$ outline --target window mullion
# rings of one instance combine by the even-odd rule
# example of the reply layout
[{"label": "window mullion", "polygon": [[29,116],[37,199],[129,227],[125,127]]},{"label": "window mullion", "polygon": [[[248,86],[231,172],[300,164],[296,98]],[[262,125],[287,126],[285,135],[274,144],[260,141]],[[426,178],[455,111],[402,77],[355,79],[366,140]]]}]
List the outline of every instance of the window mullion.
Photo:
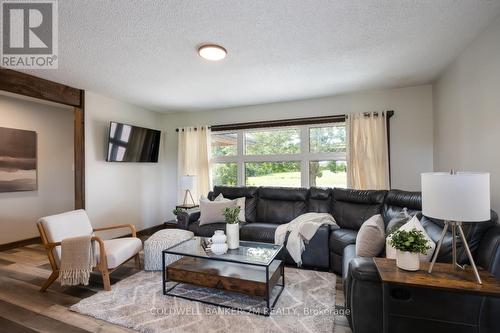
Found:
[{"label": "window mullion", "polygon": [[240,186],[245,186],[244,163],[244,131],[238,131],[237,134],[237,185]]},{"label": "window mullion", "polygon": [[301,148],[300,160],[301,166],[301,186],[308,188],[309,186],[309,126],[300,126]]}]

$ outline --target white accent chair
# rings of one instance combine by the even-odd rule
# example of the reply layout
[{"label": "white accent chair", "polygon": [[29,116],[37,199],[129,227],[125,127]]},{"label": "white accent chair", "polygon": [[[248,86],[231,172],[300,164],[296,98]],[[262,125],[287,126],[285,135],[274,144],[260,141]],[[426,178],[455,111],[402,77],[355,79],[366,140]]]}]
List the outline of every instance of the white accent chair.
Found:
[{"label": "white accent chair", "polygon": [[[59,267],[61,256],[61,241],[67,238],[93,235],[92,240],[97,243],[97,264],[94,270],[101,272],[103,281],[104,289],[108,291],[111,290],[109,274],[121,265],[134,257],[137,266],[140,270],[140,262],[139,253],[142,248],[142,242],[136,235],[136,230],[133,224],[126,224],[93,229],[85,210],[76,210],[60,214],[44,217],[37,222],[37,226],[44,246],[46,250],[53,272],[41,288],[41,291],[45,291],[59,276]],[[94,235],[95,232],[120,228],[130,228],[132,237],[127,237],[108,240],[104,240]]]}]

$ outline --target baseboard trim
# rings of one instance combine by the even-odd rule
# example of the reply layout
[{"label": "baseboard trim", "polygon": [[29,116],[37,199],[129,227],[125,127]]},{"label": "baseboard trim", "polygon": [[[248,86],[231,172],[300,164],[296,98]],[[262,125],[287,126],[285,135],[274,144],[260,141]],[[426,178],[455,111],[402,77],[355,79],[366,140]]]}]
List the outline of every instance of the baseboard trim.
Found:
[{"label": "baseboard trim", "polygon": [[[41,244],[42,242],[40,237],[36,237],[32,238],[26,239],[3,244],[0,244],[0,252],[30,245],[37,244]],[[151,235],[159,230],[164,229],[164,223],[158,225],[138,231],[137,232],[137,236],[139,237]],[[131,233],[118,238],[127,237],[131,237]]]},{"label": "baseboard trim", "polygon": [[16,248],[34,244],[41,244],[42,242],[40,237],[35,237],[27,239],[12,242],[3,244],[0,244],[0,251],[4,251]]}]

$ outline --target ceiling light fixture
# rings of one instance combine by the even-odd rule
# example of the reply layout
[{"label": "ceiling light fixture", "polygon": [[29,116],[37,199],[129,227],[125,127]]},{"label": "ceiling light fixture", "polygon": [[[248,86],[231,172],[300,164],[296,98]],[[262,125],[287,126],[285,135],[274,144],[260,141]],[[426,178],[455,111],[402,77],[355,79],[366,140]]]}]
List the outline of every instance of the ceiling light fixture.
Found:
[{"label": "ceiling light fixture", "polygon": [[198,52],[199,55],[203,58],[210,61],[219,61],[225,58],[227,54],[227,50],[223,47],[219,45],[211,44],[207,44],[199,47]]}]

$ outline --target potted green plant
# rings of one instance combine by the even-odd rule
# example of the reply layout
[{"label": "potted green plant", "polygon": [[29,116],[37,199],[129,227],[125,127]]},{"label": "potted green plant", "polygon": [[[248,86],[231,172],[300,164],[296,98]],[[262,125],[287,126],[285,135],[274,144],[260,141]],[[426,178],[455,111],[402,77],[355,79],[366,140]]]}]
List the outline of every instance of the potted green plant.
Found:
[{"label": "potted green plant", "polygon": [[239,223],[238,216],[240,212],[241,208],[238,206],[234,206],[230,207],[223,208],[223,214],[225,218],[226,223],[226,230],[228,249],[235,249],[239,247]]},{"label": "potted green plant", "polygon": [[419,254],[425,254],[430,247],[427,240],[422,232],[416,229],[409,230],[411,231],[398,230],[391,234],[390,244],[397,250],[396,255],[396,261],[397,267],[405,270],[414,271],[419,270],[420,266]]},{"label": "potted green plant", "polygon": [[185,210],[181,209],[183,208],[177,207],[173,209],[172,212],[176,217],[177,222],[178,220],[178,215]]}]

